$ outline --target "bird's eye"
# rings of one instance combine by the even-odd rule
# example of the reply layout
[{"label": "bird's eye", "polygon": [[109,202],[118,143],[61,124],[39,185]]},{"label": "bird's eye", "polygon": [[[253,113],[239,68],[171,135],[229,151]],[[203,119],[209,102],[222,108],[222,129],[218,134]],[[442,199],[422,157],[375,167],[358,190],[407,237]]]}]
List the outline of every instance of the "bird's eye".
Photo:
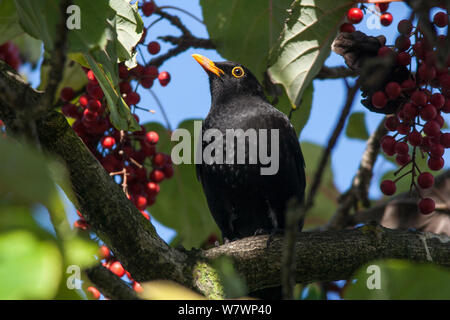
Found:
[{"label": "bird's eye", "polygon": [[232,70],[232,74],[235,78],[239,78],[243,77],[245,73],[244,72],[243,68],[238,66],[239,67],[234,67]]}]

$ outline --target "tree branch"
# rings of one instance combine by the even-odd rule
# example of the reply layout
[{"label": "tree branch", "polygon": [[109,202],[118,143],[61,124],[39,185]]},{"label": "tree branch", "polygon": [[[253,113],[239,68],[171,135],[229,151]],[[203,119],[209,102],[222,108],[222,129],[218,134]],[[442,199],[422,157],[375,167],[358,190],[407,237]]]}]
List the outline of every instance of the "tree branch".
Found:
[{"label": "tree branch", "polygon": [[350,77],[355,77],[359,76],[358,72],[355,71],[349,68],[343,66],[335,67],[331,67],[323,66],[319,73],[316,75],[315,79],[323,80],[326,79],[336,79]]},{"label": "tree branch", "polygon": [[135,293],[127,284],[114,274],[104,267],[100,265],[97,266],[93,267],[85,270],[86,274],[91,282],[96,286],[104,296],[110,299],[119,300],[134,300],[139,299]]}]

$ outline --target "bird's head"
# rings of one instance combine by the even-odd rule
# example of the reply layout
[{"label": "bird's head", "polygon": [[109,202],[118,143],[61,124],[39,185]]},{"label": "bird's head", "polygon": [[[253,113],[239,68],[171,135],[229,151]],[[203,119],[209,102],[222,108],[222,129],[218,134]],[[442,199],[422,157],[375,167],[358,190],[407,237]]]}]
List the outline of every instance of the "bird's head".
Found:
[{"label": "bird's head", "polygon": [[230,99],[244,95],[247,96],[259,96],[265,99],[264,93],[262,88],[255,76],[247,68],[240,64],[228,61],[220,62],[214,62],[207,58],[198,54],[192,54],[193,58],[200,64],[207,73],[209,77],[211,94],[212,100],[217,103],[224,102]]}]

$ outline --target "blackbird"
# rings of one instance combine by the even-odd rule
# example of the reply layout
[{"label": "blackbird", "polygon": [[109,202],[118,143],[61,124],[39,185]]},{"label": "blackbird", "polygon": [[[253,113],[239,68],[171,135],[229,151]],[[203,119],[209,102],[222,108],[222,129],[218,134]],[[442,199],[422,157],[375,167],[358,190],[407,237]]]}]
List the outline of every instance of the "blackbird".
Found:
[{"label": "blackbird", "polygon": [[[259,234],[272,234],[284,230],[286,209],[294,203],[299,204],[303,203],[305,187],[304,159],[296,133],[287,116],[271,105],[265,96],[262,88],[255,76],[243,65],[233,62],[214,62],[203,56],[194,53],[194,58],[208,74],[211,94],[211,108],[202,125],[202,138],[200,147],[203,152],[214,139],[208,142],[204,135],[208,129],[214,129],[222,135],[224,159],[230,160],[230,156],[235,161],[219,163],[204,162],[196,164],[197,176],[203,187],[209,208],[222,233],[225,242]],[[252,139],[251,135],[244,135],[245,147],[245,163],[238,163],[239,139],[234,137],[234,147],[229,148],[226,131],[233,128],[237,132],[252,129],[256,131],[258,139]],[[258,149],[267,150],[267,155],[276,156],[273,161],[278,163],[277,171],[262,175],[261,169],[270,166],[259,159],[252,162],[251,146],[256,144]],[[278,140],[269,133],[278,131]],[[303,226],[303,218],[299,224],[299,232]],[[267,140],[259,139],[266,133]],[[231,149],[230,155],[225,153]]]}]

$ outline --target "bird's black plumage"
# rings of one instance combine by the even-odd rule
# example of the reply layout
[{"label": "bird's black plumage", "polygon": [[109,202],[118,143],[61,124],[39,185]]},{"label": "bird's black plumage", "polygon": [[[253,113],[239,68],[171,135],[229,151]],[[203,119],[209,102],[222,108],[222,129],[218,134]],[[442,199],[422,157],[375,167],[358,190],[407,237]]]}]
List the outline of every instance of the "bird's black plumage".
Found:
[{"label": "bird's black plumage", "polygon": [[[305,185],[304,161],[296,133],[288,118],[269,103],[264,95],[262,88],[252,73],[245,67],[233,62],[212,62],[201,56],[194,57],[205,69],[209,76],[212,102],[210,111],[203,123],[203,133],[208,129],[218,129],[223,135],[223,141],[227,140],[225,134],[227,129],[257,129],[279,130],[279,171],[273,175],[261,175],[260,169],[265,166],[260,163],[254,164],[249,164],[249,143],[247,139],[245,151],[245,164],[196,164],[197,175],[202,185],[211,212],[225,239],[233,240],[261,233],[270,233],[285,228],[285,215],[288,203],[292,198],[298,203],[303,202]],[[234,67],[240,67],[243,75],[239,71],[237,78],[233,73]],[[272,153],[269,134],[269,139],[267,144],[268,154]],[[208,143],[203,141],[202,151]],[[298,227],[302,228],[303,220]]]}]

